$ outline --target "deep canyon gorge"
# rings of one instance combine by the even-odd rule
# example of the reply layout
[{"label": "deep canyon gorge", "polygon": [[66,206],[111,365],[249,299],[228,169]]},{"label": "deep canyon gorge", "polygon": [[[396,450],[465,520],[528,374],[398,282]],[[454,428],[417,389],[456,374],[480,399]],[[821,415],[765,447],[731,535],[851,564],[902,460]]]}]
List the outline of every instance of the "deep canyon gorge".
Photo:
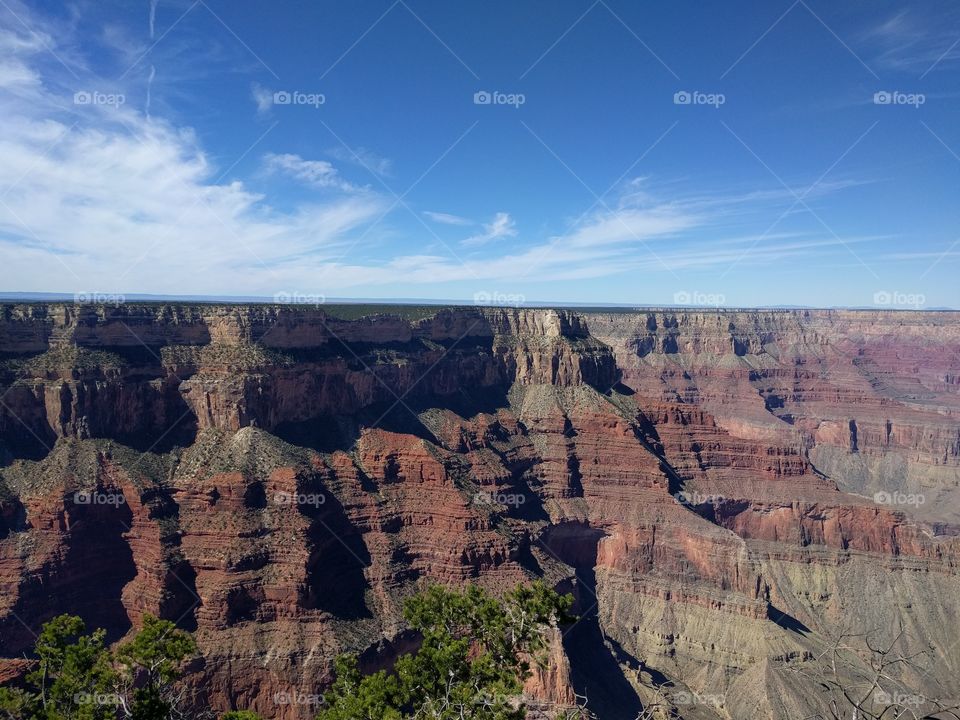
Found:
[{"label": "deep canyon gorge", "polygon": [[[187,668],[198,706],[254,709],[267,718],[301,720],[330,682],[333,658],[345,650],[359,652],[365,669],[381,668],[416,643],[401,619],[402,600],[427,583],[477,583],[496,592],[536,578],[576,597],[577,625],[554,631],[548,661],[526,684],[531,704],[547,714],[584,700],[600,718],[633,720],[640,708],[666,699],[675,718],[809,718],[830,705],[827,656],[842,637],[896,644],[916,661],[896,670],[893,690],[924,701],[960,698],[960,313],[908,311],[387,307],[133,303],[114,306],[10,302],[0,311],[0,682],[25,673],[35,633],[44,621],[69,610],[118,641],[152,612],[196,633],[201,653]],[[853,684],[869,664],[864,644],[861,661],[839,672]]]}]

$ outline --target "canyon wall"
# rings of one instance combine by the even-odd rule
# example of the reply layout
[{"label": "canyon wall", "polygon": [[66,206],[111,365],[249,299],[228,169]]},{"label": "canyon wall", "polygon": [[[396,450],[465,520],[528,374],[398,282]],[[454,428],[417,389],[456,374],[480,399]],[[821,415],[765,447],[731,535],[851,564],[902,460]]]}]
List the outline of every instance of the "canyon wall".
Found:
[{"label": "canyon wall", "polygon": [[384,667],[415,643],[401,621],[402,600],[425,583],[477,583],[497,591],[537,577],[575,595],[581,622],[553,633],[547,662],[526,685],[531,702],[545,712],[573,704],[579,694],[601,718],[634,718],[641,706],[666,703],[677,716],[690,718],[807,717],[828,706],[821,660],[843,632],[896,642],[918,662],[897,675],[898,690],[930,702],[960,696],[960,536],[960,315],[934,312],[641,310],[616,313],[551,309],[379,308],[367,315],[343,308],[286,306],[25,304],[0,307],[0,678],[15,677],[30,665],[23,655],[43,621],[68,610],[121,639],[150,611],[196,632],[202,653],[188,669],[197,705],[248,708],[281,720],[312,717],[338,652],[357,651],[367,669]]}]

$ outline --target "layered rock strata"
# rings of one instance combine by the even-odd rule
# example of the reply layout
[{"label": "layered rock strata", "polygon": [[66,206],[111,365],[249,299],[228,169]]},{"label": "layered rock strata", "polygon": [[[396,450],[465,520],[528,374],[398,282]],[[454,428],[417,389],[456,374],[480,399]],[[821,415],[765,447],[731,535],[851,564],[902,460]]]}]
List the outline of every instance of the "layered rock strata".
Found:
[{"label": "layered rock strata", "polygon": [[196,632],[201,650],[188,675],[198,706],[250,708],[280,720],[312,717],[339,651],[358,651],[366,668],[385,667],[416,643],[402,624],[402,600],[425,583],[479,583],[495,591],[538,577],[575,594],[582,621],[572,629],[552,631],[547,661],[527,684],[530,701],[545,713],[583,700],[603,718],[635,717],[640,706],[667,702],[682,718],[805,717],[827,707],[819,659],[841,632],[900,635],[904,652],[930,655],[929,665],[898,678],[904,689],[932,700],[959,695],[960,620],[960,318],[951,313],[831,311],[638,311],[616,313],[545,309],[429,308],[373,309],[137,304],[109,306],[0,305],[0,679],[22,674],[34,630],[55,614],[71,610],[120,639],[150,611]]}]

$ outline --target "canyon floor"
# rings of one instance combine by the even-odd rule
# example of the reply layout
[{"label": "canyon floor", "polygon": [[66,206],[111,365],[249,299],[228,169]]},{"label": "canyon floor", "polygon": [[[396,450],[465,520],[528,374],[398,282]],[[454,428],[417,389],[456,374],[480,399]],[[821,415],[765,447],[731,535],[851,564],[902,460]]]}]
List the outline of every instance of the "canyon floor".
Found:
[{"label": "canyon floor", "polygon": [[401,620],[402,601],[427,583],[478,583],[495,591],[538,578],[575,595],[580,622],[552,632],[548,662],[526,683],[529,701],[547,715],[584,701],[600,719],[633,720],[644,706],[692,720],[828,717],[839,686],[863,690],[879,652],[910,659],[887,669],[877,689],[922,713],[960,700],[960,313],[805,310],[594,310],[433,307],[369,308],[145,303],[107,306],[48,303],[0,306],[0,682],[21,676],[41,623],[69,611],[120,640],[152,612],[196,633],[201,652],[187,669],[196,707],[251,709],[277,720],[311,718],[340,651],[358,651],[365,669],[382,668],[416,644]]}]

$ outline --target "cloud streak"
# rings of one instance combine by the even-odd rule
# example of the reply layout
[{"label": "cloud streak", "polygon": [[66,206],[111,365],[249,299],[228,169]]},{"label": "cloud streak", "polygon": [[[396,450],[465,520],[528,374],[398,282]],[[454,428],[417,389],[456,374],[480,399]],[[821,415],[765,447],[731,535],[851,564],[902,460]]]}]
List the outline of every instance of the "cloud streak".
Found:
[{"label": "cloud streak", "polygon": [[434,222],[447,225],[460,226],[467,226],[475,224],[472,220],[459,216],[447,213],[428,211],[423,211],[423,215]]},{"label": "cloud streak", "polygon": [[[240,181],[225,182],[192,131],[140,113],[127,104],[70,104],[77,82],[50,73],[44,38],[54,37],[41,31],[40,35],[0,33],[6,71],[0,70],[0,196],[0,250],[9,286],[20,291],[49,286],[72,291],[94,288],[192,293],[206,287],[213,293],[234,294],[248,288],[261,292],[287,287],[307,259],[314,264],[336,257],[356,232],[384,211],[384,198],[359,191],[327,163],[290,156],[274,156],[273,162],[302,182],[341,194],[280,211],[261,193]],[[82,84],[95,89],[97,80],[85,76],[80,68]],[[43,27],[32,17],[30,26]]]},{"label": "cloud streak", "polygon": [[321,189],[332,189],[351,193],[360,192],[365,189],[343,179],[339,172],[330,162],[323,160],[306,160],[295,154],[274,154],[270,153],[265,156],[265,164],[268,171],[287,175],[314,188]]},{"label": "cloud streak", "polygon": [[517,236],[517,232],[515,224],[509,213],[498,211],[491,222],[484,224],[483,228],[483,232],[465,239],[460,244],[465,247],[477,247],[482,246],[494,241]]},{"label": "cloud streak", "polygon": [[[924,76],[936,68],[947,69],[960,59],[960,42],[955,33],[944,29],[952,26],[947,17],[928,18],[922,17],[919,10],[904,9],[869,28],[861,36],[865,43],[875,46],[877,53],[877,63],[886,69],[907,72],[922,72]],[[957,14],[953,12],[953,19],[957,19]]]},{"label": "cloud streak", "polygon": [[385,177],[390,175],[392,170],[392,161],[373,152],[363,147],[353,148],[349,150],[341,146],[329,148],[327,153],[336,160],[363,168],[379,177]]},{"label": "cloud streak", "polygon": [[[153,116],[135,110],[131,103],[74,105],[70,101],[79,83],[96,88],[96,78],[71,62],[81,80],[70,78],[49,56],[48,48],[62,54],[55,37],[69,48],[77,43],[30,17],[35,35],[0,29],[0,249],[9,290],[154,292],[178,294],[269,295],[281,290],[369,293],[382,286],[428,287],[480,279],[500,283],[583,280],[641,271],[725,269],[730,263],[761,264],[845,250],[838,239],[797,232],[744,237],[728,230],[746,217],[788,207],[794,199],[784,189],[660,196],[647,179],[628,182],[603,209],[534,236],[522,235],[512,214],[500,211],[484,223],[440,211],[419,211],[420,216],[466,236],[458,246],[470,249],[463,263],[444,247],[416,245],[424,230],[422,222],[400,240],[390,212],[405,216],[395,199],[352,181],[349,168],[291,152],[267,152],[250,180],[224,180],[231,170],[214,161],[193,130],[162,118],[163,97],[153,97]],[[339,162],[363,166],[378,175],[389,173],[391,162],[367,150],[330,153]],[[254,83],[251,92],[258,114],[270,111],[273,92]],[[821,184],[807,197],[811,202],[854,184],[842,181]],[[288,192],[291,179],[311,191]]]}]

